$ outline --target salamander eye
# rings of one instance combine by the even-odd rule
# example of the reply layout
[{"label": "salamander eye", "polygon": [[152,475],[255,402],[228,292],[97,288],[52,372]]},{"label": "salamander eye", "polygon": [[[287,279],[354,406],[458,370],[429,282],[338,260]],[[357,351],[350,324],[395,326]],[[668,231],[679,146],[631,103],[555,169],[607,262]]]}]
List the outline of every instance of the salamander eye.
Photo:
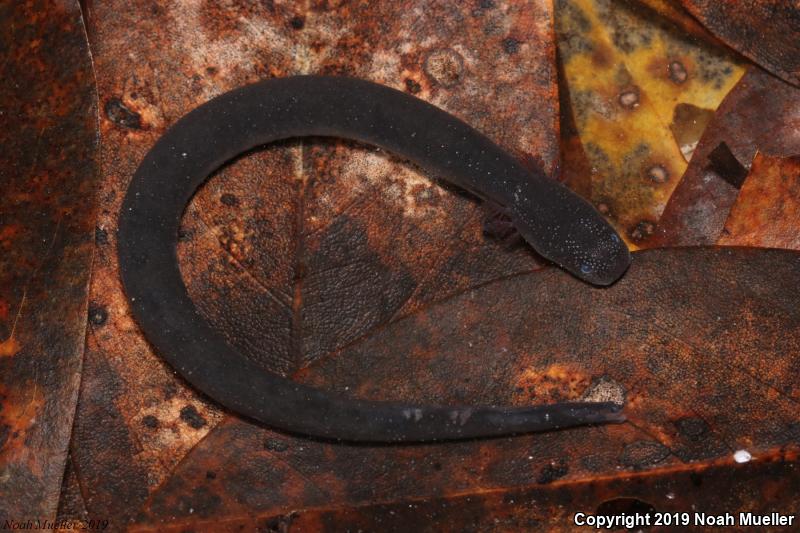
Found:
[{"label": "salamander eye", "polygon": [[580,271],[584,274],[589,274],[593,270],[591,266],[589,264],[585,263],[580,266]]}]

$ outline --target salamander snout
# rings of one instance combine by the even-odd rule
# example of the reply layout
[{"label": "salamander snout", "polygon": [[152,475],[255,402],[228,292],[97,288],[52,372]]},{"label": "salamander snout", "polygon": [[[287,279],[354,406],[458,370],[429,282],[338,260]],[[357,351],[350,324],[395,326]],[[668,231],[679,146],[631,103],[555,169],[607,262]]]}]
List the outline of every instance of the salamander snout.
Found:
[{"label": "salamander snout", "polygon": [[580,253],[576,254],[574,263],[561,265],[581,279],[595,285],[606,286],[615,282],[623,275],[630,265],[631,259],[628,248],[616,232],[609,226],[606,231],[602,231],[596,240],[590,244]]}]

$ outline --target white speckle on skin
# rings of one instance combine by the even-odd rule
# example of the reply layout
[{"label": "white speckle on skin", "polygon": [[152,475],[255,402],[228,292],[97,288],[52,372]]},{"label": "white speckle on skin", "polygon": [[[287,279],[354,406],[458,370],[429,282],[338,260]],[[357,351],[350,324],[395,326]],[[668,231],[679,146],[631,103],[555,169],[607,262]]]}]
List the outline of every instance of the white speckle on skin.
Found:
[{"label": "white speckle on skin", "polygon": [[403,409],[403,415],[405,419],[410,420],[413,418],[414,421],[417,422],[422,419],[423,415],[422,409],[415,408],[415,409]]},{"label": "white speckle on skin", "polygon": [[733,455],[734,461],[737,463],[746,463],[752,459],[752,455],[746,450],[742,449],[736,451]]}]

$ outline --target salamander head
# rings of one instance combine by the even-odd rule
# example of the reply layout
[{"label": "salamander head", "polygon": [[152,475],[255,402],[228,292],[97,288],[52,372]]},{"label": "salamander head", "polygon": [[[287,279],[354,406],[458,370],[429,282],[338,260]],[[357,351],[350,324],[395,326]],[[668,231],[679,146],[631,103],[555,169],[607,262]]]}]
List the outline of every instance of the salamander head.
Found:
[{"label": "salamander head", "polygon": [[581,279],[595,285],[606,286],[614,283],[625,273],[632,261],[627,247],[614,229],[604,220],[580,218],[576,222],[574,228],[569,228],[571,234],[567,242],[581,242],[577,249],[571,250],[566,247],[551,259],[570,272]]},{"label": "salamander head", "polygon": [[615,230],[592,205],[557,183],[553,182],[554,189],[546,192],[554,199],[544,204],[534,203],[526,196],[518,196],[520,201],[510,208],[515,223],[519,232],[536,251],[582,280],[594,285],[605,286],[610,285],[619,279],[630,265],[631,258],[627,247]]}]

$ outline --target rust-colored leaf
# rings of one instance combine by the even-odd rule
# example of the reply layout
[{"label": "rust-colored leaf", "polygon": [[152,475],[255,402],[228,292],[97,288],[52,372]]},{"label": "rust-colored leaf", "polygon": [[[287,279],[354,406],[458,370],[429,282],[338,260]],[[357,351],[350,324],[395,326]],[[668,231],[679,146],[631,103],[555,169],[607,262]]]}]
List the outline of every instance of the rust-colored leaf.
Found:
[{"label": "rust-colored leaf", "polygon": [[[172,478],[172,471],[198,443],[214,442],[224,412],[178,379],[151,350],[132,321],[119,282],[115,251],[116,216],[125,188],[142,157],[166,128],[195,106],[224,91],[265,77],[309,73],[347,74],[384,83],[430,101],[469,122],[529,164],[539,164],[552,173],[557,161],[557,109],[551,8],[547,1],[469,4],[412,1],[376,3],[246,4],[173,0],[133,10],[124,2],[93,3],[90,25],[102,114],[102,186],[96,260],[91,285],[92,317],[87,343],[86,366],[71,451],[88,512],[93,516],[112,516],[119,524],[135,517],[152,493]],[[371,148],[337,141],[314,139],[283,143],[253,153],[223,168],[196,196],[186,213],[179,252],[181,267],[191,295],[202,311],[238,349],[270,370],[290,374],[426,306],[492,280],[539,268],[539,262],[525,246],[513,248],[483,235],[483,212],[473,199],[444,188],[412,166]],[[96,427],[104,427],[105,440],[96,439]],[[278,460],[268,469],[282,469]]]},{"label": "rust-colored leaf", "polygon": [[654,246],[713,244],[719,238],[731,208],[757,151],[776,156],[789,156],[800,153],[800,90],[754,67],[748,72],[726,98],[707,128],[695,151],[690,165],[670,199],[650,243]]},{"label": "rust-colored leaf", "polygon": [[800,248],[800,157],[796,156],[786,158],[772,157],[758,154],[755,158],[747,178],[732,209],[718,244],[795,249]]},{"label": "rust-colored leaf", "polygon": [[729,45],[772,73],[795,85],[800,85],[800,6],[796,0],[751,0],[738,2],[711,0],[680,0],[684,6],[689,11],[712,32]]},{"label": "rust-colored leaf", "polygon": [[[796,486],[798,422],[796,404],[800,396],[796,375],[800,358],[800,298],[795,288],[800,281],[800,255],[789,251],[736,248],[690,248],[637,252],[628,275],[610,289],[590,289],[561,271],[550,269],[498,281],[431,306],[393,324],[334,356],[318,361],[298,376],[304,381],[356,397],[451,402],[525,404],[571,398],[616,398],[625,402],[629,423],[502,439],[410,446],[378,446],[335,444],[293,437],[229,417],[197,445],[160,487],[153,491],[134,528],[148,530],[219,524],[298,522],[297,528],[340,530],[346,524],[372,523],[385,513],[400,512],[397,524],[406,524],[409,509],[418,509],[429,528],[450,530],[500,519],[510,525],[538,522],[568,532],[572,512],[592,511],[608,500],[634,497],[662,511],[746,509],[775,510],[793,497],[764,501],[746,480],[772,480],[776,489]],[[739,466],[732,455],[744,449],[753,457],[752,464]],[[480,518],[482,508],[492,515]]]},{"label": "rust-colored leaf", "polygon": [[[497,531],[544,531],[556,533],[573,533],[586,530],[587,526],[577,527],[573,524],[575,509],[600,514],[625,513],[629,516],[655,511],[678,513],[686,512],[684,500],[709,515],[724,515],[732,509],[746,509],[758,515],[768,515],[774,509],[792,509],[796,503],[795,496],[800,489],[800,477],[790,474],[797,459],[796,451],[780,452],[734,468],[727,462],[705,466],[695,465],[640,474],[628,473],[602,483],[561,484],[557,483],[522,487],[506,490],[479,490],[454,496],[371,504],[358,507],[331,507],[296,511],[269,516],[240,518],[213,522],[216,531],[234,532],[249,529],[280,531]],[[680,529],[673,526],[668,528],[641,528],[645,531],[672,531]],[[161,528],[161,531],[181,531],[185,525]],[[697,529],[679,528],[683,531],[714,530],[708,526]],[[753,487],[769,493],[771,498],[763,498]],[[678,493],[685,495],[676,503]]]},{"label": "rust-colored leaf", "polygon": [[0,70],[4,82],[0,86],[0,178],[3,187],[0,197],[0,520],[54,519],[79,387],[86,318],[86,296],[92,256],[93,211],[96,182],[97,117],[96,96],[88,45],[77,1],[39,0],[27,2],[4,2],[0,7]]}]

